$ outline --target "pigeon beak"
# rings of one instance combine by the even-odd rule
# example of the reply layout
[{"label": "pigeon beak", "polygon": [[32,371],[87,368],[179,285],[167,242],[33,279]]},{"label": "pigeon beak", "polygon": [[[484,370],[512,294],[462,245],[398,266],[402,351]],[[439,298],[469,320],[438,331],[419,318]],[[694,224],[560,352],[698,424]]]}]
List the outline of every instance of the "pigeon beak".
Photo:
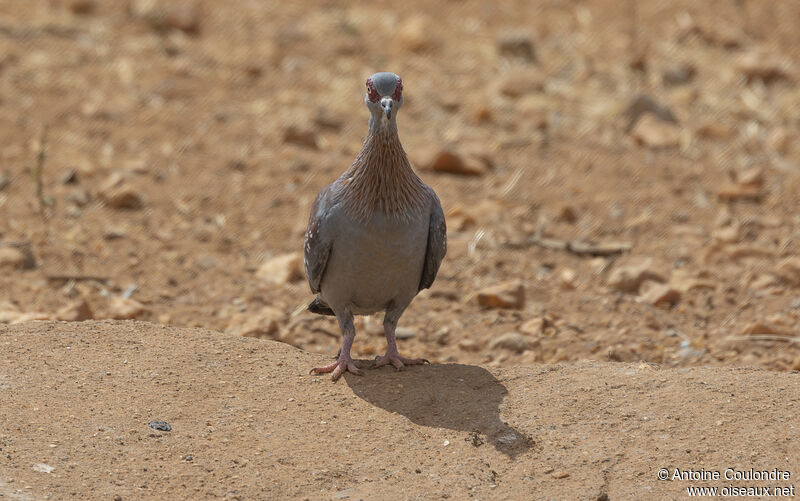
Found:
[{"label": "pigeon beak", "polygon": [[390,98],[383,98],[381,101],[381,105],[388,120],[391,120],[393,104],[393,100]]}]

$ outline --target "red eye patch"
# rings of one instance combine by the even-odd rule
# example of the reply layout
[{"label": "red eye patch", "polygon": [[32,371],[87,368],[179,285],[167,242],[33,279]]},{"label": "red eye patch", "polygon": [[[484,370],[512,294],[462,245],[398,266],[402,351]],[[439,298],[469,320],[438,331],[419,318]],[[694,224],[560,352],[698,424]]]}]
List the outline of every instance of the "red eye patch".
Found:
[{"label": "red eye patch", "polygon": [[371,77],[366,80],[367,93],[370,101],[373,102],[378,102],[380,98],[380,95],[374,86]]},{"label": "red eye patch", "polygon": [[401,100],[402,96],[402,88],[403,90],[402,81],[401,79],[398,75],[397,79],[397,83],[395,91],[392,96],[394,100],[399,102]]}]

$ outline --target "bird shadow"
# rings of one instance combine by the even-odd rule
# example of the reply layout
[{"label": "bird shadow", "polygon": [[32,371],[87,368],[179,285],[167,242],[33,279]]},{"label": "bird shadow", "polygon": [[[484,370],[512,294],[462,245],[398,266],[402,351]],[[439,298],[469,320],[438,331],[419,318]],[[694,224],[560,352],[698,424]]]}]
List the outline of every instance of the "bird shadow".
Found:
[{"label": "bird shadow", "polygon": [[500,405],[508,392],[506,388],[488,371],[480,367],[460,364],[434,364],[397,371],[387,367],[373,371],[368,370],[365,378],[346,373],[344,379],[358,397],[380,408],[403,415],[417,425],[470,432],[466,440],[476,447],[488,442],[501,452],[512,458],[530,449],[533,443],[529,437],[502,421],[500,417]]}]

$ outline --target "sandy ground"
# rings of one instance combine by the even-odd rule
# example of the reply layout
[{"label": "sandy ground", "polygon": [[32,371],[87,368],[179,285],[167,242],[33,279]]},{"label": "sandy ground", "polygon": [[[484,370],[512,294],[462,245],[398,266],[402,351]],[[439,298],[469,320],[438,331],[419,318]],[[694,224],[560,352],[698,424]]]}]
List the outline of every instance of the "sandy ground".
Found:
[{"label": "sandy ground", "polygon": [[[93,321],[76,323],[40,322],[0,328],[0,497],[11,499],[612,499],[684,499],[689,486],[797,486],[800,469],[798,413],[800,409],[800,381],[796,374],[771,372],[753,368],[662,368],[657,365],[593,362],[501,368],[455,363],[433,364],[398,372],[386,367],[368,371],[361,377],[348,374],[338,383],[307,374],[309,368],[328,359],[273,341],[238,337],[208,330],[174,328],[136,321]],[[779,470],[791,472],[789,481],[659,481],[658,469]],[[149,428],[150,421],[166,421],[172,428],[168,433]]]}]

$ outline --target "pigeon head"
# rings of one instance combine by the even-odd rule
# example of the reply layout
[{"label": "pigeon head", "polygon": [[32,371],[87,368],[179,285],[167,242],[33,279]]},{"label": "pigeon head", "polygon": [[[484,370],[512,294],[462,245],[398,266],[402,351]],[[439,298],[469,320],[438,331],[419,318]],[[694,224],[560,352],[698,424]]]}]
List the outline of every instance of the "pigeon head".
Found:
[{"label": "pigeon head", "polygon": [[366,90],[365,103],[370,110],[374,117],[379,119],[385,116],[387,120],[391,121],[395,118],[397,111],[402,105],[403,101],[402,90],[402,79],[397,75],[390,72],[380,72],[372,75],[366,81]]}]

